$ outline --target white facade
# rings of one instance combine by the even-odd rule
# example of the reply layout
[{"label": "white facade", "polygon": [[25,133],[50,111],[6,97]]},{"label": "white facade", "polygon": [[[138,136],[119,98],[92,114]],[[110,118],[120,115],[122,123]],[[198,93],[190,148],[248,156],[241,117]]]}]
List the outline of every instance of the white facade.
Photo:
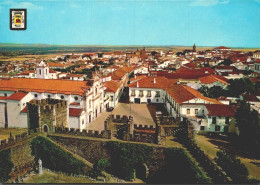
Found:
[{"label": "white facade", "polygon": [[129,88],[129,101],[133,103],[164,103],[165,99],[164,100],[165,95],[165,91],[163,89],[153,88]]},{"label": "white facade", "polygon": [[49,67],[43,62],[45,61],[41,61],[40,63],[36,68],[36,78],[43,79],[49,79]]},{"label": "white facade", "polygon": [[[44,92],[41,93],[37,92],[28,92],[28,94],[20,100],[16,101],[17,100],[8,100],[0,99],[0,127],[4,127],[7,121],[8,127],[12,127],[27,128],[27,113],[20,112],[25,108],[27,102],[33,99],[38,100],[49,98],[66,100],[68,102],[69,108],[79,108],[83,110],[81,115],[78,117],[74,117],[67,115],[68,123],[69,127],[81,130],[87,128],[87,125],[94,120],[103,112],[105,108],[104,103],[104,89],[103,84],[99,78],[96,78],[93,82],[92,87],[88,90],[84,96],[69,94],[71,95],[63,94],[56,94]],[[0,91],[0,96],[7,97],[16,92],[12,91]],[[7,118],[6,117],[6,111],[7,113]]]}]

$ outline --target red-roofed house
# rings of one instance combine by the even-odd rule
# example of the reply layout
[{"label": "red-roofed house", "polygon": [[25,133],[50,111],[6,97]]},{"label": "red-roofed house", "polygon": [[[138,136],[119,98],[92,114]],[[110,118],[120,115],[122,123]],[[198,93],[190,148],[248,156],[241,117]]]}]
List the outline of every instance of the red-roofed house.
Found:
[{"label": "red-roofed house", "polygon": [[176,80],[172,79],[168,79],[164,77],[153,77],[149,76],[151,77],[146,77],[140,80],[129,85],[129,97],[130,102],[139,103],[165,103],[168,111],[170,115],[176,117],[181,115],[192,116],[196,116],[204,104],[222,104],[214,99],[209,98],[204,96],[197,91],[187,86],[178,84]]},{"label": "red-roofed house", "polygon": [[106,108],[111,107],[115,107],[117,104],[122,94],[122,93],[124,86],[123,84],[117,81],[111,80],[112,81],[108,81],[104,83],[105,90],[106,94],[106,98],[104,99],[108,99],[108,105],[106,102]]},{"label": "red-roofed house", "polygon": [[205,118],[201,120],[200,125],[200,130],[211,132],[228,132],[228,128],[231,121],[232,120],[233,120],[235,115],[236,109],[234,106],[221,104],[207,104],[202,108],[203,114],[200,116],[203,116]]}]

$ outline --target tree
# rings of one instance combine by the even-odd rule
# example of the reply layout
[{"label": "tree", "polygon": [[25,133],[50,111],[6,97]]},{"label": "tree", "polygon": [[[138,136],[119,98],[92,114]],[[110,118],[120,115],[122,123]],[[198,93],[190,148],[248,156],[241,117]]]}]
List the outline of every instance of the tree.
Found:
[{"label": "tree", "polygon": [[217,156],[215,159],[217,164],[226,172],[228,176],[230,176],[234,183],[247,183],[248,181],[248,176],[249,174],[247,169],[244,164],[241,163],[240,159],[237,159],[236,156],[232,155],[229,151],[225,150],[221,150],[217,152]]},{"label": "tree", "polygon": [[227,82],[231,85],[228,86],[228,95],[231,96],[237,97],[243,93],[249,93],[249,94],[255,91],[255,87],[251,80],[248,78],[242,78],[240,79],[231,79]]},{"label": "tree", "polygon": [[203,85],[197,90],[200,92],[200,93],[207,97],[209,96],[209,88],[207,86]]},{"label": "tree", "polygon": [[230,66],[233,62],[229,59],[224,59],[224,61],[218,64],[221,65],[223,64],[225,66]]},{"label": "tree", "polygon": [[209,87],[203,85],[203,86],[198,89],[198,91],[204,95],[204,96],[212,98],[217,98],[221,96],[225,96],[226,94],[226,92],[222,87],[218,86],[214,86],[210,88],[207,88]]},{"label": "tree", "polygon": [[251,111],[250,106],[249,104],[244,101],[240,101],[240,106],[237,110],[235,114],[235,116],[236,124],[239,130],[239,146],[243,146],[242,147],[252,151],[257,151],[258,148],[259,150],[260,144],[260,126],[259,121],[258,112],[254,110]]},{"label": "tree", "polygon": [[91,172],[90,171],[90,176],[94,178],[96,178],[100,176],[102,176],[102,171],[106,171],[104,170],[109,166],[109,162],[105,159],[101,158],[103,159],[98,160],[93,166],[93,168]]}]

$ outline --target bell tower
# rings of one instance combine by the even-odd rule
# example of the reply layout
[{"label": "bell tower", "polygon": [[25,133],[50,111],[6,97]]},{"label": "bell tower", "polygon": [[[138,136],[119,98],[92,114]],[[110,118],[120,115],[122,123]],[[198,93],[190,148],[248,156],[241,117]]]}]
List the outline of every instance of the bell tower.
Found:
[{"label": "bell tower", "polygon": [[44,61],[39,62],[41,63],[36,67],[36,78],[45,79],[49,79],[49,69],[48,65],[46,65]]},{"label": "bell tower", "polygon": [[196,46],[194,42],[193,48],[193,52],[196,52]]}]

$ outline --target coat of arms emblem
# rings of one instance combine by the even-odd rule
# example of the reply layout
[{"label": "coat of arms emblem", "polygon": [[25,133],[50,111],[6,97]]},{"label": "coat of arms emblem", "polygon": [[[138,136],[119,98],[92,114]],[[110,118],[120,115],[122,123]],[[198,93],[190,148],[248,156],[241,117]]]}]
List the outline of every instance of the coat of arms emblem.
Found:
[{"label": "coat of arms emblem", "polygon": [[25,30],[26,28],[26,9],[10,9],[10,29],[13,30]]}]

